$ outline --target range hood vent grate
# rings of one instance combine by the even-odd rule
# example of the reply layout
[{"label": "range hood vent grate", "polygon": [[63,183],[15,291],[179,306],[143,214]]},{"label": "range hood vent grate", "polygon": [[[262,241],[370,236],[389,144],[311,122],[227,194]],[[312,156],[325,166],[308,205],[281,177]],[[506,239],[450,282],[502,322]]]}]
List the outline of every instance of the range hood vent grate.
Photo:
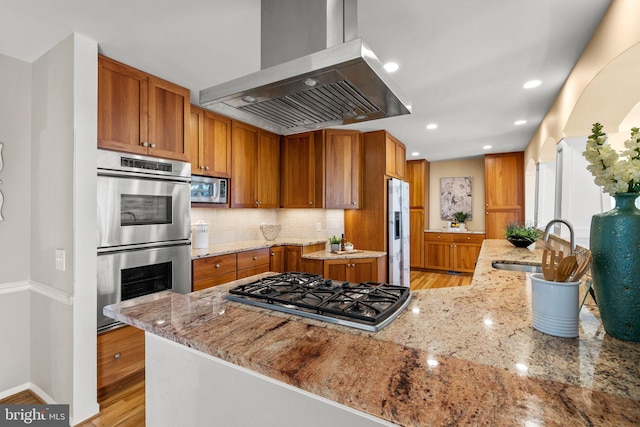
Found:
[{"label": "range hood vent grate", "polygon": [[288,129],[296,128],[300,126],[311,127],[315,125],[331,121],[354,120],[382,110],[365,96],[361,91],[346,80],[342,80],[306,90],[301,92],[243,106],[238,109],[278,124]]}]

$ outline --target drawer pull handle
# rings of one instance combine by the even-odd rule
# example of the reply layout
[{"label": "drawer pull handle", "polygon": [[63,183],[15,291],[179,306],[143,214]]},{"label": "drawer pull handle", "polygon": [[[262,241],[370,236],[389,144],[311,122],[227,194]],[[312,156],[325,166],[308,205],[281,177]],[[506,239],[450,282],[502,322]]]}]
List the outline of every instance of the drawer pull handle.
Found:
[{"label": "drawer pull handle", "polygon": [[119,359],[121,358],[121,354],[120,353],[116,353],[114,356],[114,359]]},{"label": "drawer pull handle", "polygon": [[216,264],[215,267],[216,268],[220,268],[220,264]]}]

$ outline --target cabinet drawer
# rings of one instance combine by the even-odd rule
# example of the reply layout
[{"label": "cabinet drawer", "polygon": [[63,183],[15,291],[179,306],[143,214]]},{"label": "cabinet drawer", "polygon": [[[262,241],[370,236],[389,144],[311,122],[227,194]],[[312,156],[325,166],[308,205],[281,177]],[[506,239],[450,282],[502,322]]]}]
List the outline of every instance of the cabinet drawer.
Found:
[{"label": "cabinet drawer", "polygon": [[270,268],[269,264],[265,264],[257,265],[253,267],[251,267],[246,269],[238,270],[237,275],[237,279],[241,279],[244,278],[258,274],[268,272]]},{"label": "cabinet drawer", "polygon": [[145,352],[144,339],[144,332],[131,326],[126,326],[97,335],[97,388],[99,389],[124,379],[133,374],[143,371],[145,366],[144,361]]},{"label": "cabinet drawer", "polygon": [[268,266],[270,262],[269,248],[265,248],[261,249],[253,250],[249,251],[241,252],[237,254],[237,266],[238,270],[241,270],[265,264]]},{"label": "cabinet drawer", "polygon": [[449,233],[440,233],[426,232],[425,235],[425,241],[444,242],[453,242],[453,235]]},{"label": "cabinet drawer", "polygon": [[453,235],[453,242],[456,243],[476,243],[480,244],[483,242],[484,238],[484,234],[461,234],[459,235]]},{"label": "cabinet drawer", "polygon": [[226,273],[197,280],[194,280],[193,287],[193,292],[219,285],[227,283],[236,280],[236,272],[234,271],[232,272]]},{"label": "cabinet drawer", "polygon": [[223,255],[205,258],[197,259],[193,261],[193,278],[194,282],[197,280],[208,277],[232,272],[235,273],[236,269],[236,254],[226,254],[228,255]]}]

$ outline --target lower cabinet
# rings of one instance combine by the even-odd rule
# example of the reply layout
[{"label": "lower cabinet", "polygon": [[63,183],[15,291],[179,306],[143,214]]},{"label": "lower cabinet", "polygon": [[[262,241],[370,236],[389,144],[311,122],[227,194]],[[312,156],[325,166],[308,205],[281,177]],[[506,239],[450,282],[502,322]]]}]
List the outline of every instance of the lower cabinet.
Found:
[{"label": "lower cabinet", "polygon": [[241,252],[237,253],[237,280],[261,273],[268,272],[270,268],[270,252],[269,248],[262,248],[264,249],[259,249]]},{"label": "lower cabinet", "polygon": [[283,273],[285,270],[285,247],[280,246],[270,248],[270,271],[274,272]]},{"label": "lower cabinet", "polygon": [[381,265],[386,259],[386,257],[380,257],[378,258],[354,258],[346,259],[324,260],[323,273],[323,277],[339,281],[347,281],[352,283],[369,282],[386,282],[385,278],[381,277],[384,271]]},{"label": "lower cabinet", "polygon": [[430,269],[470,273],[474,271],[476,262],[485,236],[484,234],[458,233],[447,233],[425,232],[425,268]]},{"label": "lower cabinet", "polygon": [[144,375],[145,363],[145,348],[144,331],[131,326],[123,326],[123,327],[102,333],[97,336],[97,385],[98,395],[102,395],[111,389],[118,383],[136,375]]},{"label": "lower cabinet", "polygon": [[235,253],[229,254],[197,259],[192,261],[192,277],[193,283],[192,290],[197,291],[236,280],[237,274],[237,258]]}]

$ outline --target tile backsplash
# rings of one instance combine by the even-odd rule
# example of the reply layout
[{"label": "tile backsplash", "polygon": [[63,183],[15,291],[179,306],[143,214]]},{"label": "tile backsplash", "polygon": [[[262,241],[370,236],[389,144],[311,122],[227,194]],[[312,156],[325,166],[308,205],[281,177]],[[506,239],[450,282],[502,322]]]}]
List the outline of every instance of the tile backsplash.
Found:
[{"label": "tile backsplash", "polygon": [[[341,235],[344,231],[344,211],[340,209],[223,209],[191,208],[191,223],[201,220],[208,224],[209,232],[209,245],[234,242],[256,240],[262,240],[263,236],[259,228],[260,224],[280,224],[282,229],[279,237],[300,238],[314,240],[322,240],[332,235]],[[317,223],[321,223],[321,231],[316,231]]]}]

